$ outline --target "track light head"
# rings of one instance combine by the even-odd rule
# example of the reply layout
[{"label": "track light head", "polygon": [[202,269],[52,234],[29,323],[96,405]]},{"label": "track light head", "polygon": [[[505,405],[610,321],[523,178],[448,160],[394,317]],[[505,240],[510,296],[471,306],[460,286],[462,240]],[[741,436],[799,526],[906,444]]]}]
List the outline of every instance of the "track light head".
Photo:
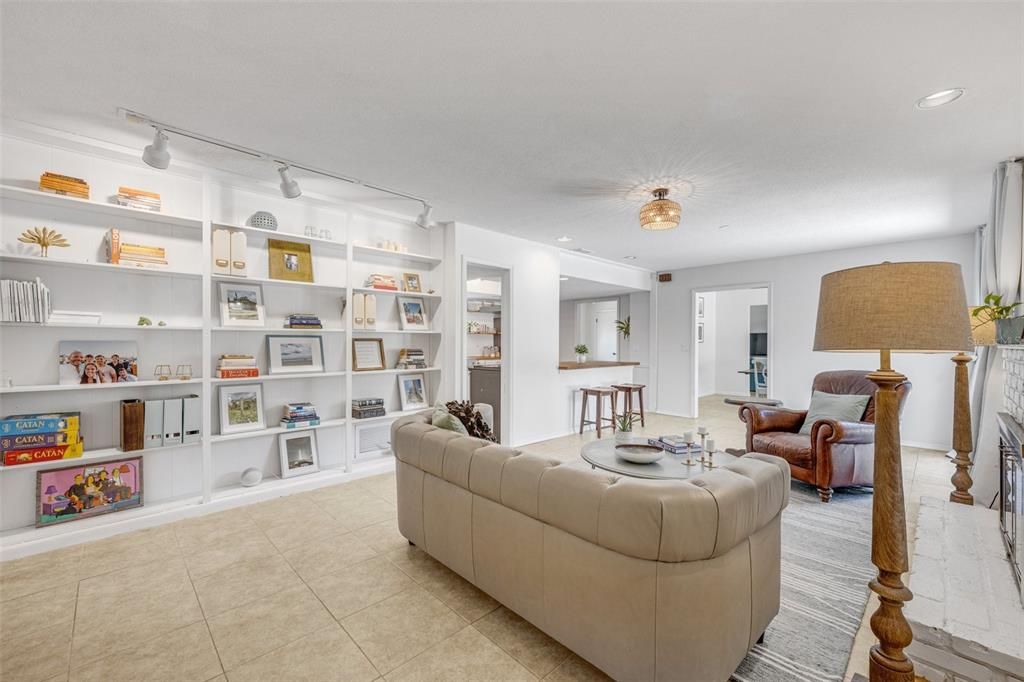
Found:
[{"label": "track light head", "polygon": [[168,150],[168,138],[161,129],[157,128],[154,137],[153,143],[145,147],[142,156],[142,160],[148,165],[154,168],[160,169],[164,169],[168,168],[171,157]]},{"label": "track light head", "polygon": [[419,216],[415,219],[415,224],[423,229],[429,229],[435,225],[430,218],[433,209],[431,205],[424,203],[423,206],[423,210]]},{"label": "track light head", "polygon": [[280,188],[284,197],[291,199],[298,198],[302,193],[298,183],[290,176],[290,166],[285,165],[278,168],[281,179]]}]

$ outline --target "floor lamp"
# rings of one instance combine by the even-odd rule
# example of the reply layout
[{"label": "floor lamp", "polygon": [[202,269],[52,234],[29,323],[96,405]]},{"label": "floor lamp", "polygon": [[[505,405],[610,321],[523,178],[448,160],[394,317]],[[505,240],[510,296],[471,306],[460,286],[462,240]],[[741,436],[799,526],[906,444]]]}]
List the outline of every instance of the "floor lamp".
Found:
[{"label": "floor lamp", "polygon": [[970,347],[971,337],[962,275],[959,264],[938,262],[886,263],[833,272],[822,277],[814,349],[818,351],[880,352],[880,368],[867,376],[878,386],[875,396],[875,442],[871,556],[879,575],[869,584],[881,602],[869,622],[878,641],[870,651],[870,680],[913,682],[915,669],[903,650],[912,642],[912,631],[903,613],[903,604],[913,597],[901,578],[908,569],[906,526],[901,461],[898,400],[895,387],[907,378],[891,368],[891,353],[957,352]]},{"label": "floor lamp", "polygon": [[[971,423],[969,388],[967,365],[973,358],[965,352],[960,352],[951,359],[956,364],[955,373],[953,423],[953,448],[956,453],[954,461],[956,468],[951,478],[954,489],[950,494],[949,501],[971,505],[975,503],[970,491],[973,481],[970,474],[971,461],[970,454],[974,447]],[[991,318],[980,321],[974,315],[976,308],[971,308],[972,332],[972,347],[983,346],[992,346],[996,344],[995,322]]]}]

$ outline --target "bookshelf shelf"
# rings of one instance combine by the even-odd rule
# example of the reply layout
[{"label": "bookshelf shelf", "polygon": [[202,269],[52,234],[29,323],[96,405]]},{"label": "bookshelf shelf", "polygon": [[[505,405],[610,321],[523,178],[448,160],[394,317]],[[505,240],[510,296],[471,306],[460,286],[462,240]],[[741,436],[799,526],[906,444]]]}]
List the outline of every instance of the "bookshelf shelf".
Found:
[{"label": "bookshelf shelf", "polygon": [[384,329],[352,329],[353,334],[364,334],[368,335],[381,334],[410,335],[440,335],[442,332],[434,330],[406,330]]},{"label": "bookshelf shelf", "polygon": [[36,393],[70,391],[109,391],[167,386],[199,385],[204,382],[200,377],[187,380],[170,379],[166,381],[152,380],[147,380],[132,382],[123,382],[108,384],[70,384],[66,385],[56,384],[30,385],[0,388],[0,395],[23,393]]},{"label": "bookshelf shelf", "polygon": [[214,443],[218,443],[277,435],[283,433],[288,433],[321,429],[333,427],[344,426],[348,420],[342,418],[337,419],[322,420],[320,424],[316,426],[290,429],[278,426],[257,430],[226,434],[213,435],[210,440]]},{"label": "bookshelf shelf", "polygon": [[226,229],[234,231],[243,231],[247,233],[259,235],[268,239],[277,239],[307,243],[313,245],[345,250],[346,246],[345,242],[282,231],[275,231],[241,225],[219,222],[213,222],[212,229]]},{"label": "bookshelf shelf", "polygon": [[243,327],[221,326],[215,326],[210,329],[214,332],[235,332],[269,334],[309,334],[313,335],[322,334],[344,334],[346,330],[342,328],[300,329],[257,327]]},{"label": "bookshelf shelf", "polygon": [[112,272],[120,274],[146,276],[182,278],[189,279],[202,279],[202,273],[177,270],[168,268],[144,267],[85,261],[67,260],[56,258],[5,253],[0,255],[0,262],[25,263],[48,267],[78,268]]},{"label": "bookshelf shelf", "polygon": [[58,208],[79,210],[117,218],[127,218],[144,221],[198,229],[202,228],[202,219],[127,207],[114,204],[49,193],[37,190],[13,186],[4,184],[0,186],[0,199],[23,201]]},{"label": "bookshelf shelf", "polygon": [[434,366],[421,369],[393,369],[353,371],[353,376],[401,374],[405,374],[423,372],[440,372],[442,367]]},{"label": "bookshelf shelf", "polygon": [[412,292],[395,291],[362,287],[355,287],[351,290],[355,293],[402,296],[419,297],[429,300],[434,300],[439,301],[442,297],[438,294],[432,294]]},{"label": "bookshelf shelf", "polygon": [[406,252],[397,252],[372,246],[353,244],[353,251],[354,257],[357,261],[366,262],[382,262],[388,264],[407,264],[411,267],[424,266],[432,269],[441,263],[442,259],[431,256]]},{"label": "bookshelf shelf", "polygon": [[215,274],[211,276],[214,281],[242,282],[266,284],[276,286],[306,288],[317,288],[327,290],[344,291],[347,287],[340,285],[332,285],[315,282],[301,282],[258,277],[239,277],[235,276]]},{"label": "bookshelf shelf", "polygon": [[309,379],[335,377],[342,377],[346,375],[348,371],[332,371],[328,372],[314,372],[298,373],[276,374],[265,374],[255,377],[227,378],[211,378],[211,384],[245,383],[260,382],[282,380]]},{"label": "bookshelf shelf", "polygon": [[65,323],[55,324],[51,323],[43,324],[27,322],[0,322],[0,327],[7,328],[30,328],[35,330],[44,329],[89,329],[112,330],[129,330],[151,332],[199,332],[204,328],[200,325],[170,325],[160,326],[156,325],[144,326],[133,324],[109,324],[105,323],[97,324]]},{"label": "bookshelf shelf", "polygon": [[85,451],[81,457],[10,466],[0,466],[0,474],[24,471],[44,470],[66,466],[72,466],[77,463],[144,454],[152,454],[181,449],[202,446],[201,442],[174,445],[131,451],[123,451],[116,447]]}]

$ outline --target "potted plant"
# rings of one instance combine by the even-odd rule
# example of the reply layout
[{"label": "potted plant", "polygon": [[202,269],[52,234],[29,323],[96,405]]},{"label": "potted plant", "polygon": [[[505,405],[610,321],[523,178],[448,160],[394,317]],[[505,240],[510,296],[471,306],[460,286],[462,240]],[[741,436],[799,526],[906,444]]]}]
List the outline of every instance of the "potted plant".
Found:
[{"label": "potted plant", "polygon": [[615,440],[618,443],[627,443],[631,441],[632,437],[632,430],[634,422],[633,414],[626,413],[625,414],[617,415],[614,422],[616,427]]},{"label": "potted plant", "polygon": [[1010,304],[1003,304],[1002,295],[990,293],[984,298],[984,304],[973,309],[971,314],[974,321],[973,327],[976,328],[993,320],[996,327],[996,340],[999,345],[1014,345],[1024,343],[1024,316],[1012,317],[1013,311],[1024,304],[1024,302],[1018,302]]},{"label": "potted plant", "polygon": [[617,331],[622,335],[623,339],[629,339],[631,332],[631,317],[627,316],[624,320],[616,320],[615,323]]},{"label": "potted plant", "polygon": [[586,344],[579,343],[575,346],[574,350],[576,354],[576,361],[581,364],[586,362],[587,356],[589,349]]}]

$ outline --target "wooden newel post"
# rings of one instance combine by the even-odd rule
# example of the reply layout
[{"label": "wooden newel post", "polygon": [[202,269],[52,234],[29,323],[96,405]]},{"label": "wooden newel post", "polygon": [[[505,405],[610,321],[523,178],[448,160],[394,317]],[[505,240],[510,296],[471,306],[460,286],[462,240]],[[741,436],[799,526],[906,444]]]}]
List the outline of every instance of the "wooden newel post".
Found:
[{"label": "wooden newel post", "polygon": [[901,460],[898,398],[895,388],[907,378],[891,369],[890,352],[884,349],[881,353],[881,368],[867,377],[879,386],[875,396],[876,421],[874,469],[874,489],[872,523],[872,561],[878,570],[878,577],[870,583],[870,587],[879,597],[880,605],[870,619],[871,629],[879,641],[870,650],[870,680],[883,682],[914,682],[914,666],[903,651],[912,641],[912,631],[903,613],[903,603],[912,599],[912,594],[902,581],[902,574],[908,571],[906,524]]},{"label": "wooden newel post", "polygon": [[971,464],[970,453],[973,448],[969,396],[969,385],[967,365],[973,358],[965,353],[960,353],[951,358],[955,365],[955,376],[953,418],[953,448],[956,452],[955,462],[956,468],[951,478],[955,490],[949,496],[950,501],[970,505],[974,505],[974,499],[969,491],[973,483],[969,470]]}]

